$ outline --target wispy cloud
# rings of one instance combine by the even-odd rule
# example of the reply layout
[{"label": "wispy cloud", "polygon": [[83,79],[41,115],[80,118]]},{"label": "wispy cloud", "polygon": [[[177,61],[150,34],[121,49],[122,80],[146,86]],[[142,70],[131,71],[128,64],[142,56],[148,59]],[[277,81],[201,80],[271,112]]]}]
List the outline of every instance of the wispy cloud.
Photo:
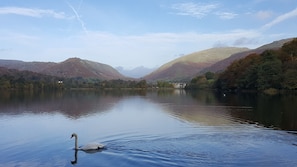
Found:
[{"label": "wispy cloud", "polygon": [[222,19],[227,20],[235,18],[238,14],[230,12],[216,12],[216,15],[220,17]]},{"label": "wispy cloud", "polygon": [[211,3],[207,4],[188,2],[190,3],[180,3],[174,4],[170,7],[175,10],[176,10],[176,15],[181,15],[194,17],[200,19],[210,14],[218,16],[221,19],[226,20],[235,18],[238,14],[231,12],[219,11],[215,10],[218,9],[220,6],[220,4],[216,3]]},{"label": "wispy cloud", "polygon": [[211,13],[214,9],[218,8],[219,5],[216,3],[208,4],[194,3],[190,2],[188,3],[181,3],[173,4],[171,8],[177,11],[176,15],[182,15],[195,17],[200,19],[201,18],[205,17],[207,14]]},{"label": "wispy cloud", "polygon": [[[88,33],[88,31],[83,20],[82,21],[80,14],[79,16],[78,10],[76,10],[68,1],[67,3],[68,5],[72,10],[75,15],[78,22],[80,23],[83,30],[87,35]],[[81,1],[78,9],[80,9],[81,5],[83,1]]]},{"label": "wispy cloud", "polygon": [[13,7],[0,7],[0,15],[11,14],[26,16],[39,18],[46,17],[52,17],[58,19],[68,19],[71,17],[65,16],[67,15],[63,12],[57,12],[53,10],[45,9],[37,9],[31,8]]},{"label": "wispy cloud", "polygon": [[269,29],[275,25],[280,23],[284,21],[297,16],[297,8],[295,8],[295,9],[289,12],[284,14],[277,17],[273,20],[270,22],[266,24],[261,28],[264,30]]}]

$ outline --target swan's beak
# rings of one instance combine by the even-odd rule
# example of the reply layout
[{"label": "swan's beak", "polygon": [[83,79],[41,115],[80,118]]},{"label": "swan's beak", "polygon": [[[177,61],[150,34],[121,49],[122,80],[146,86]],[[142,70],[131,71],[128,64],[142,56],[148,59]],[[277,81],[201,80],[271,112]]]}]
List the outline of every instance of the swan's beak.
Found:
[{"label": "swan's beak", "polygon": [[74,136],[72,135],[70,139]]}]

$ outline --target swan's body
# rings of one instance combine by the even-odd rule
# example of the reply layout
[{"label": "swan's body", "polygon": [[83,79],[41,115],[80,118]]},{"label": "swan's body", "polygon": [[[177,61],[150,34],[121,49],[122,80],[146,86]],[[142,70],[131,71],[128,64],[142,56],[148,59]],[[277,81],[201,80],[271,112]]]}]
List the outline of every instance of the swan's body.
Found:
[{"label": "swan's body", "polygon": [[86,145],[78,147],[78,138],[77,134],[73,133],[71,137],[72,139],[74,136],[75,140],[75,150],[81,150],[86,151],[99,150],[104,148],[106,147],[102,144],[94,142],[86,144]]}]

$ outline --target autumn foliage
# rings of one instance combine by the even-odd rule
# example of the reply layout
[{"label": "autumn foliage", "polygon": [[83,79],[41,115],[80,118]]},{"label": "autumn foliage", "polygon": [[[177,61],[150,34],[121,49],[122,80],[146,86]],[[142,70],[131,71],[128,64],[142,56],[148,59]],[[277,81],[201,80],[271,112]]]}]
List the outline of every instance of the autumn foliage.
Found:
[{"label": "autumn foliage", "polygon": [[222,73],[218,77],[214,85],[215,88],[225,90],[243,90],[241,89],[263,90],[271,88],[278,89],[282,89],[297,90],[297,39],[295,39],[283,45],[283,47],[278,50],[267,50],[260,54],[252,54],[244,58],[234,62]]}]

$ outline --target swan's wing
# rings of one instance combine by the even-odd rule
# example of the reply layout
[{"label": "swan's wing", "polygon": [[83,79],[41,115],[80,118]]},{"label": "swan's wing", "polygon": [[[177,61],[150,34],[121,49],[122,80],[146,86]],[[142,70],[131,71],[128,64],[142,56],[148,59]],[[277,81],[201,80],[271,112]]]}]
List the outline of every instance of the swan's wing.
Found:
[{"label": "swan's wing", "polygon": [[90,143],[89,143],[85,145],[80,147],[81,150],[96,150],[104,148],[105,146],[102,144],[94,142]]}]

